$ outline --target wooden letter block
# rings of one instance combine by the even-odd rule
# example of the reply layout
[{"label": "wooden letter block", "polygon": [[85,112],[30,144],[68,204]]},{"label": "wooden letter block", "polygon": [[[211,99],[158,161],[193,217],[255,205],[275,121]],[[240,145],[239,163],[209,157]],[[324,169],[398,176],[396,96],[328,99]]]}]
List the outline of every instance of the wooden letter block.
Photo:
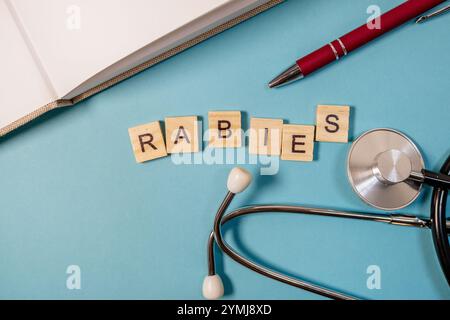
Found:
[{"label": "wooden letter block", "polygon": [[305,161],[312,161],[314,156],[314,134],[315,128],[314,126],[300,125],[284,125],[283,128],[282,151],[281,158],[282,160]]},{"label": "wooden letter block", "polygon": [[331,142],[348,142],[349,120],[350,110],[350,106],[340,106],[318,105],[317,109],[316,120],[316,141]]},{"label": "wooden letter block", "polygon": [[165,127],[166,135],[167,153],[188,153],[199,152],[199,126],[197,116],[188,116],[186,117],[169,117],[165,118]]},{"label": "wooden letter block", "polygon": [[209,146],[215,148],[236,148],[242,146],[241,111],[224,111],[220,112],[208,112],[209,124]]},{"label": "wooden letter block", "polygon": [[281,153],[281,144],[283,125],[283,120],[277,119],[251,118],[250,123],[249,146],[249,153],[255,155],[261,154],[264,155],[270,155],[279,156]]},{"label": "wooden letter block", "polygon": [[150,123],[134,127],[128,129],[131,142],[134,154],[137,162],[140,163],[162,157],[167,156],[166,148],[159,121],[155,121]]}]

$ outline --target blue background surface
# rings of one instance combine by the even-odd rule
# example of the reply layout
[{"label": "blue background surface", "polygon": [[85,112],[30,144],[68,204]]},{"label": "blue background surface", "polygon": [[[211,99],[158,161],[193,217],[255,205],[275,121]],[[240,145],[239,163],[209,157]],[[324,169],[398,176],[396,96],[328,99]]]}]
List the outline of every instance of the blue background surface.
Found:
[{"label": "blue background surface", "polygon": [[[316,104],[343,104],[352,106],[351,139],[367,130],[379,127],[392,127],[409,135],[421,148],[428,168],[437,171],[449,152],[450,46],[448,39],[450,15],[445,15],[420,26],[410,23],[302,81],[278,90],[269,90],[265,83],[297,58],[366,22],[368,5],[378,4],[384,12],[402,1],[336,0],[305,1],[290,0],[75,106],[46,115],[0,141],[0,298],[200,299],[202,281],[207,272],[206,243],[215,212],[226,191],[225,182],[232,165],[174,165],[169,157],[141,164],[135,163],[127,131],[129,127],[173,116],[198,115],[207,120],[208,110],[243,110],[245,130],[249,116],[283,118],[287,123],[314,124]],[[363,298],[450,299],[450,293],[436,257],[430,231],[357,221],[318,217],[269,214],[244,218],[226,228],[226,239],[240,251],[260,263],[295,276],[300,276]],[[316,160],[311,163],[282,161],[277,176],[260,176],[258,166],[244,165],[255,174],[255,183],[232,203],[232,207],[260,203],[287,203],[377,212],[360,201],[347,182],[345,163],[350,144],[316,143]],[[229,299],[315,299],[320,297],[259,276],[223,256],[218,262]],[[66,267],[79,264],[82,271],[82,290],[66,289]],[[430,193],[427,189],[414,204],[401,211],[426,217],[429,213]],[[369,290],[366,286],[368,265],[379,265],[382,272],[382,290]]]}]

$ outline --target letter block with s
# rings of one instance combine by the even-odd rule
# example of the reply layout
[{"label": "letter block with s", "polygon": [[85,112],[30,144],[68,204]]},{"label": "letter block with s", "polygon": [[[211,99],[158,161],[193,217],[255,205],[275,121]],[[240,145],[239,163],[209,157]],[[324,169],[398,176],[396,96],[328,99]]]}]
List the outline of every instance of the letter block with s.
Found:
[{"label": "letter block with s", "polygon": [[340,142],[344,143],[348,142],[350,108],[351,107],[347,106],[319,105],[317,106],[316,121],[316,141],[327,142]]},{"label": "letter block with s", "polygon": [[166,148],[164,138],[161,129],[159,121],[155,121],[150,123],[134,127],[128,129],[131,143],[135,157],[137,162],[140,163],[158,158],[167,156]]}]

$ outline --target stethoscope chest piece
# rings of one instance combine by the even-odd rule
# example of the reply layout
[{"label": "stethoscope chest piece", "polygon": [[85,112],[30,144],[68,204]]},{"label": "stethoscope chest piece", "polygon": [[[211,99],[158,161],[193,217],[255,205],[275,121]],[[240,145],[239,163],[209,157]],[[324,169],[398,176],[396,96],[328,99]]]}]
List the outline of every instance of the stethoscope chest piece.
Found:
[{"label": "stethoscope chest piece", "polygon": [[424,162],[419,150],[411,140],[403,134],[395,130],[382,128],[369,131],[360,136],[352,145],[349,152],[347,162],[347,172],[349,180],[355,192],[363,201],[372,206],[384,210],[396,210],[405,207],[414,201],[420,193],[421,184],[410,179],[411,174],[415,172],[421,172],[424,167]]}]

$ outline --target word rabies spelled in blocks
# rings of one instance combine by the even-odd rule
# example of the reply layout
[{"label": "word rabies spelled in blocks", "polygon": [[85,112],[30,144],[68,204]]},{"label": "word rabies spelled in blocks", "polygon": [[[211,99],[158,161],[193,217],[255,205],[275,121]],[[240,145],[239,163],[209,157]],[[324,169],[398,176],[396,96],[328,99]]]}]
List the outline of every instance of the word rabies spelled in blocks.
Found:
[{"label": "word rabies spelled in blocks", "polygon": [[[282,160],[301,161],[314,161],[314,141],[329,142],[348,142],[350,111],[350,106],[318,105],[316,113],[316,126],[310,125],[284,124],[282,119],[250,118],[249,143],[249,153],[253,155],[259,155],[280,156]],[[201,151],[201,123],[196,116],[184,116],[180,117],[166,117],[165,122],[165,141],[158,121],[134,127],[128,130],[133,151],[137,162],[143,162],[163,157],[173,153],[193,153]],[[242,116],[240,111],[210,111],[208,115],[208,148],[238,148],[243,146]]]}]

